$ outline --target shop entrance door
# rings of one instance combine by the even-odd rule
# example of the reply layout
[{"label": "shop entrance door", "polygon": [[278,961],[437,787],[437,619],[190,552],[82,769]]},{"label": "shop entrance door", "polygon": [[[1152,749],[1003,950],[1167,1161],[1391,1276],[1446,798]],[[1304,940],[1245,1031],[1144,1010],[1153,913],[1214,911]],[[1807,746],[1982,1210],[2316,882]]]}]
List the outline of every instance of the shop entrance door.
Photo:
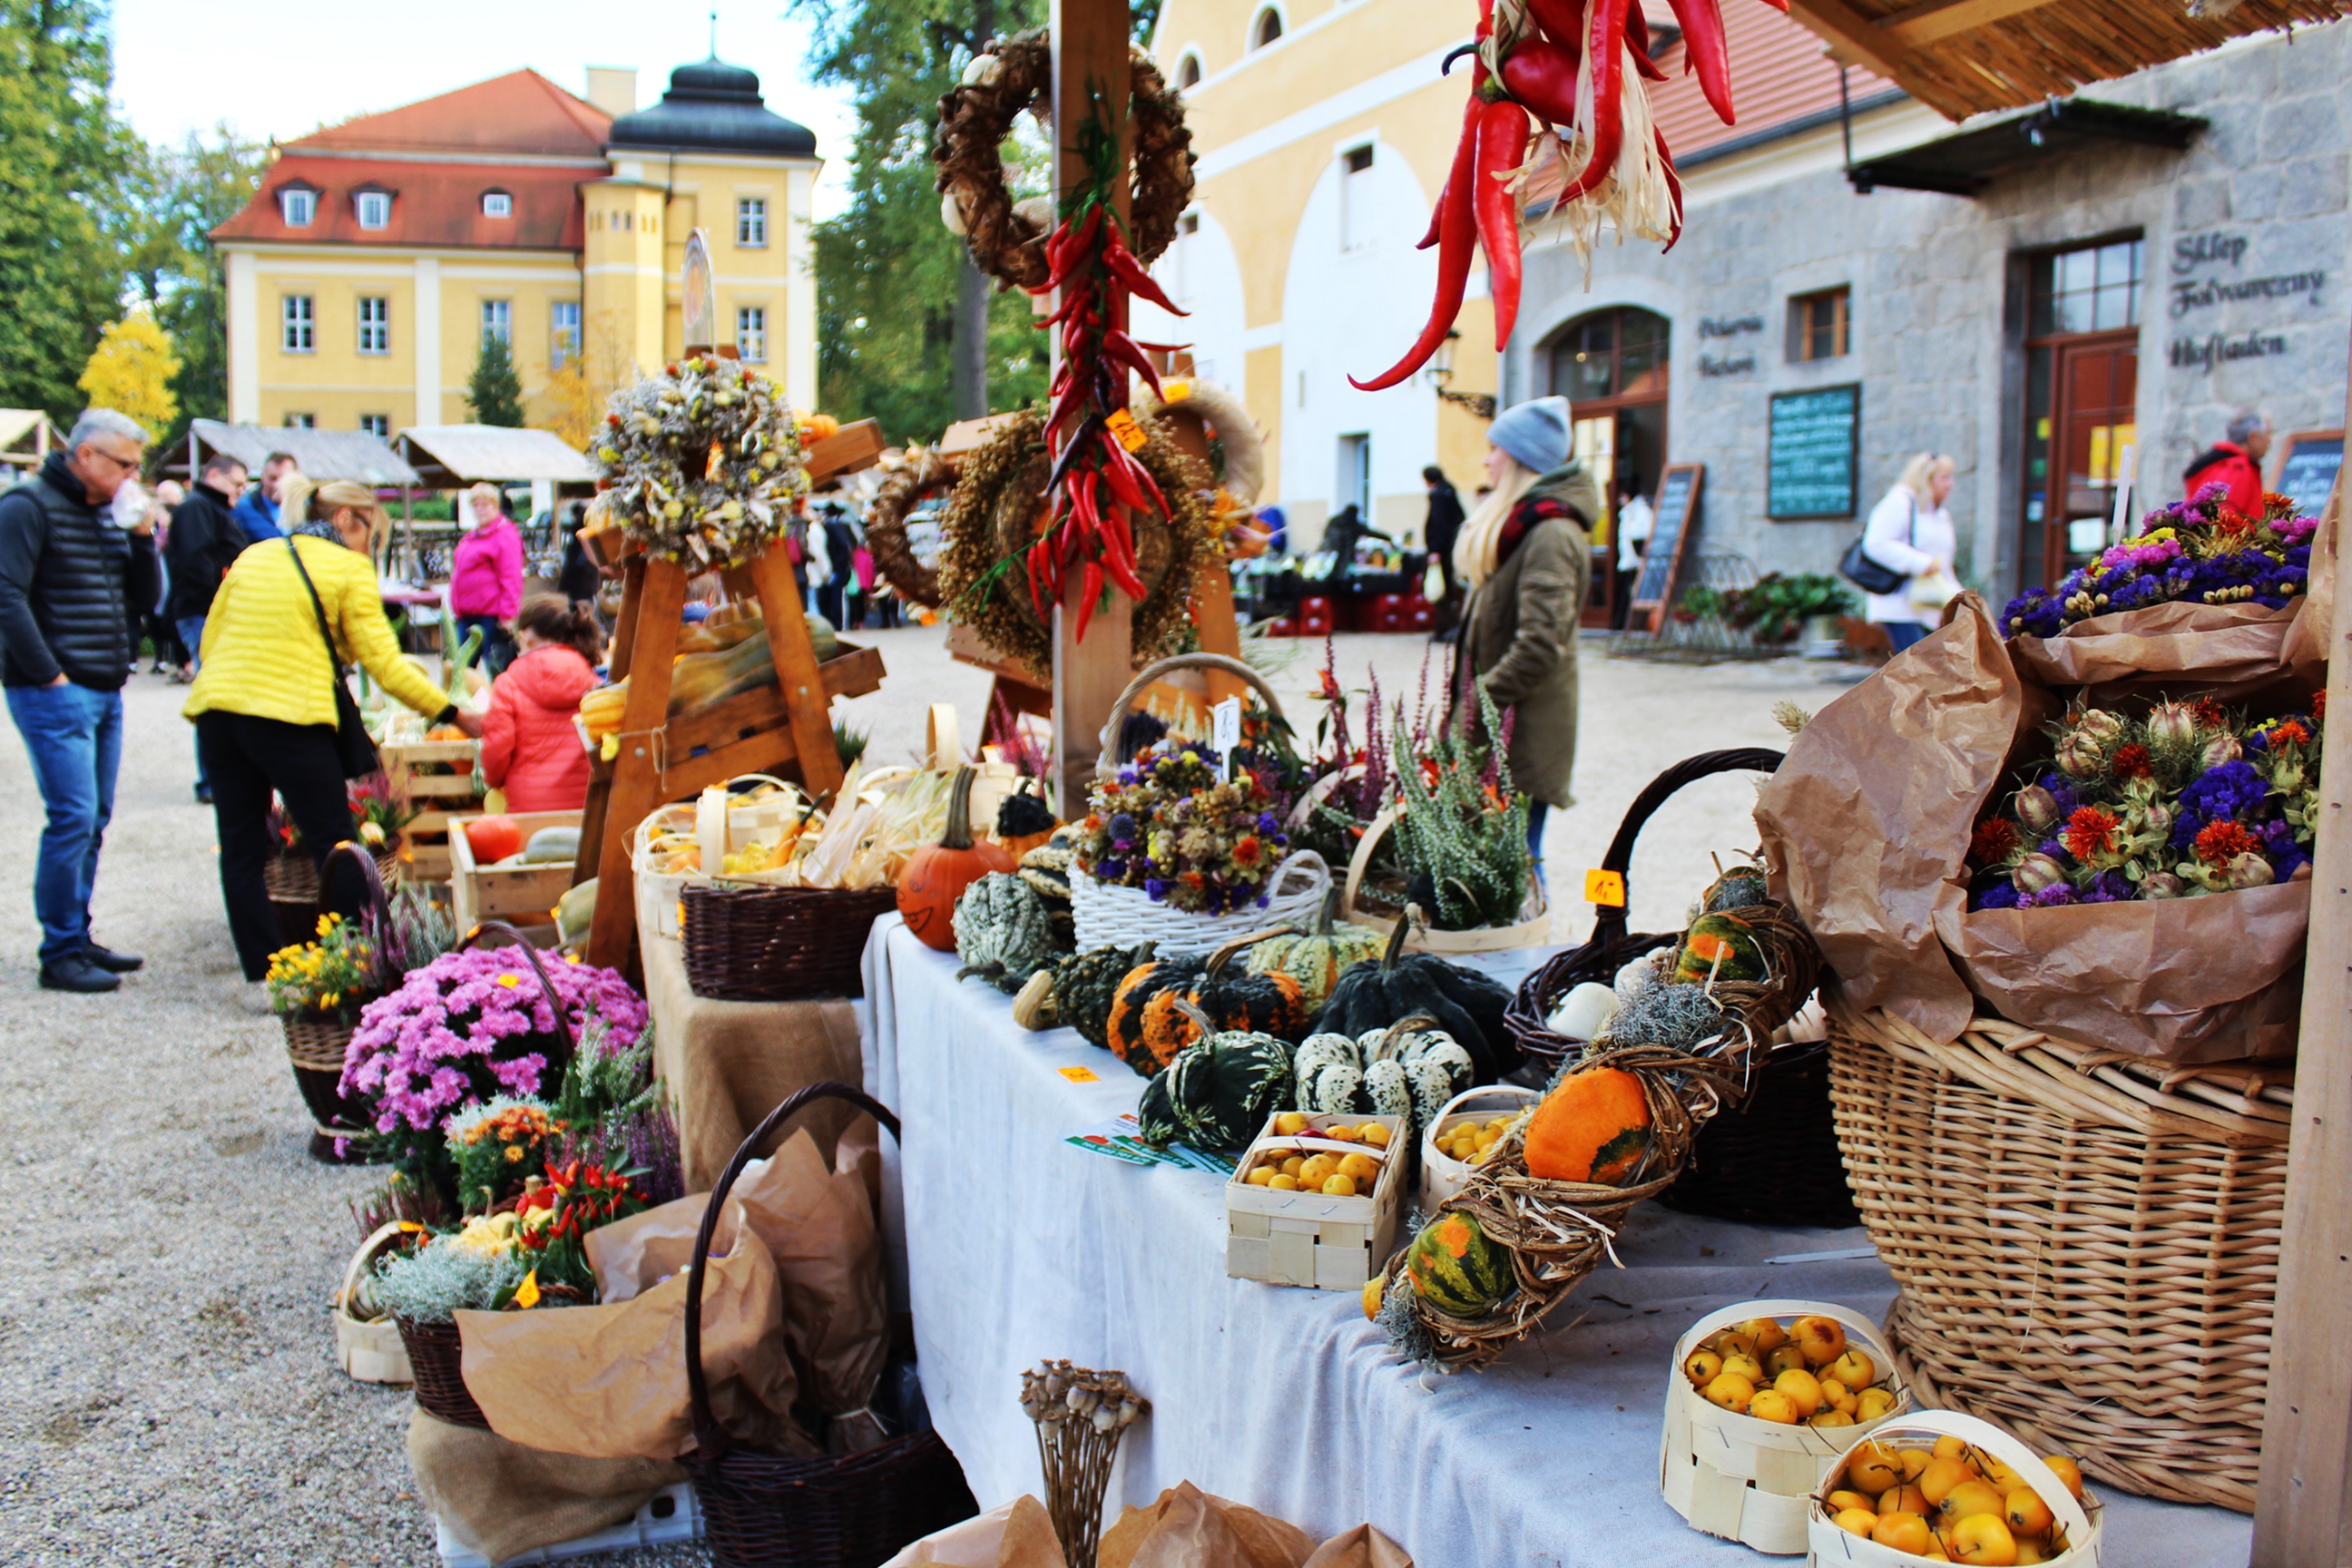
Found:
[{"label": "shop entrance door", "polygon": [[2107,544],[2125,447],[2137,445],[2137,328],[2141,241],[2132,238],[2060,253],[2036,261],[2032,319],[2035,336],[2027,342],[2027,416],[2023,521],[2018,561],[2020,586],[2055,585],[2068,573],[2094,559]]},{"label": "shop entrance door", "polygon": [[1654,497],[1665,464],[1670,324],[1665,318],[1632,307],[1598,311],[1569,324],[1549,344],[1551,392],[1571,401],[1573,452],[1591,468],[1602,496],[1603,514],[1593,529],[1591,582],[1581,624],[1594,628],[1612,626],[1617,605],[1615,519],[1617,480],[1629,474]]}]

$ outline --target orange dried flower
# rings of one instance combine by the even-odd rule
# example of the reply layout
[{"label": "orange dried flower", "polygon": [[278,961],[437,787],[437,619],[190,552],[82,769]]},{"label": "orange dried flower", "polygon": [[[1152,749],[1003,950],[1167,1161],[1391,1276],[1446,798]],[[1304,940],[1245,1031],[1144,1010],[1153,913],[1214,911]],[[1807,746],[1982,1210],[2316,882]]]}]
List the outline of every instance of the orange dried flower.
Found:
[{"label": "orange dried flower", "polygon": [[2114,832],[2119,825],[2119,818],[2096,806],[2082,806],[2073,813],[2062,836],[2068,851],[2078,860],[2088,860],[2095,853],[2111,851],[2114,847]]},{"label": "orange dried flower", "polygon": [[2195,853],[2200,861],[2218,869],[2227,868],[2239,855],[2256,852],[2261,848],[2260,842],[2253,834],[2239,823],[2224,819],[2211,823],[2198,833],[2194,841]]}]

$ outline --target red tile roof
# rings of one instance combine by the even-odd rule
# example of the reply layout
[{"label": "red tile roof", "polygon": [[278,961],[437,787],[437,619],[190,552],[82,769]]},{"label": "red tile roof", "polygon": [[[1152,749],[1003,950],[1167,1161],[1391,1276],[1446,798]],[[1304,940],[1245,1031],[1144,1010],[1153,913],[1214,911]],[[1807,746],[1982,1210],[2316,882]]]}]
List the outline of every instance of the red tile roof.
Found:
[{"label": "red tile roof", "polygon": [[[1823,53],[1821,38],[1790,17],[1759,0],[1720,0],[1729,56],[1732,100],[1738,121],[1725,126],[1701,94],[1696,76],[1684,73],[1688,52],[1677,42],[1657,62],[1671,80],[1647,84],[1654,120],[1677,161],[1709,148],[1839,107],[1839,69]],[[1855,103],[1884,94],[1892,83],[1857,68],[1849,74],[1848,92]],[[1645,5],[1654,24],[1672,21],[1664,5]]]},{"label": "red tile roof", "polygon": [[[445,163],[308,155],[289,151],[267,171],[260,190],[244,210],[211,232],[215,238],[385,247],[439,247],[580,251],[585,243],[578,184],[596,173],[583,168],[527,164]],[[362,189],[390,191],[394,196],[388,226],[365,230],[358,225],[355,195]],[[312,223],[299,228],[285,224],[278,193],[299,184],[319,192]],[[482,195],[495,189],[512,196],[512,216],[496,219],[482,216]]]},{"label": "red tile roof", "polygon": [[284,144],[287,151],[495,155],[506,153],[601,159],[612,117],[527,68],[384,112],[360,116]]}]

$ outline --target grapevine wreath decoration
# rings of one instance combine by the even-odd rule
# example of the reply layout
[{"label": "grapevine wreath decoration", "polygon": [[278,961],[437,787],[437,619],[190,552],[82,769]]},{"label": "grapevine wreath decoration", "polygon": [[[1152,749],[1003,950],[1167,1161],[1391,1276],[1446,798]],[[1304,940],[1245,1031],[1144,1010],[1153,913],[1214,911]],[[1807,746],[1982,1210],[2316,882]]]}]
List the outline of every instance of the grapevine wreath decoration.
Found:
[{"label": "grapevine wreath decoration", "polygon": [[777,387],[756,371],[719,357],[694,355],[669,364],[661,375],[643,376],[615,394],[593,449],[611,513],[627,535],[653,553],[677,559],[691,573],[743,564],[783,535],[807,482],[796,425]]},{"label": "grapevine wreath decoration", "polygon": [[[1036,540],[1049,468],[1042,414],[1033,407],[1010,419],[988,444],[962,458],[956,489],[940,520],[944,537],[938,571],[940,592],[952,619],[971,627],[1001,654],[1040,671],[1053,668],[1052,631],[1032,592],[1023,556]],[[1133,666],[1137,668],[1180,649],[1188,632],[1191,590],[1200,567],[1218,547],[1214,527],[1201,496],[1210,489],[1206,475],[1155,419],[1136,421],[1146,441],[1133,456],[1169,502],[1165,521],[1137,514],[1133,538],[1137,574],[1146,593],[1136,602],[1132,621]]]},{"label": "grapevine wreath decoration", "polygon": [[906,519],[913,508],[926,495],[955,483],[959,465],[928,447],[899,464],[886,477],[866,507],[865,536],[877,571],[906,601],[935,609],[943,604],[939,571],[916,558],[906,533]]},{"label": "grapevine wreath decoration", "polygon": [[[1049,201],[1018,211],[1007,185],[1000,148],[1020,114],[1049,101],[1051,60],[1047,29],[1037,28],[993,40],[967,67],[961,83],[941,98],[940,123],[932,149],[946,226],[965,238],[975,262],[1004,285],[1037,290],[1052,274],[1043,244],[1053,224]],[[1194,160],[1180,100],[1142,49],[1130,46],[1134,178],[1130,221],[1135,253],[1147,266],[1165,250],[1192,195]]]}]

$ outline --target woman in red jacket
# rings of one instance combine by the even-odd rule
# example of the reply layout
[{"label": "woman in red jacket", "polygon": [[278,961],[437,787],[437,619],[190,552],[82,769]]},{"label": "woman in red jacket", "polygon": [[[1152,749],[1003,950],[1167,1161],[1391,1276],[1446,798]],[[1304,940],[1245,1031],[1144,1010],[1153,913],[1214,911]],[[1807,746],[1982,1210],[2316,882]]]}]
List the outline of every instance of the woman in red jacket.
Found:
[{"label": "woman in red jacket", "polygon": [[591,610],[555,595],[541,595],[524,601],[513,620],[519,656],[494,681],[483,730],[481,761],[486,784],[504,790],[509,812],[571,811],[584,808],[591,775],[590,762],[572,721],[582,696],[598,683],[593,668],[602,655],[602,637]]}]

